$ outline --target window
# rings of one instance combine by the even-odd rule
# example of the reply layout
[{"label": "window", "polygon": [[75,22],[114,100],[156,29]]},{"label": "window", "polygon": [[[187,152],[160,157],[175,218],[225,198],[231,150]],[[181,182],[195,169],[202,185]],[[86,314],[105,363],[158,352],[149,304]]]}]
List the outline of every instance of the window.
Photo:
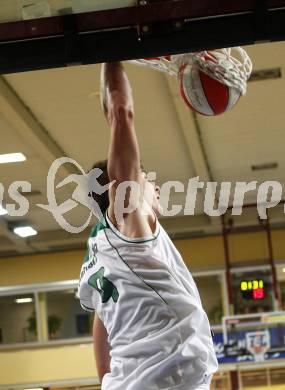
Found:
[{"label": "window", "polygon": [[250,387],[256,388],[259,386],[263,388],[266,386],[270,388],[275,385],[285,385],[285,367],[277,367],[275,368],[270,368],[255,370],[241,371],[241,380],[242,388],[252,388]]},{"label": "window", "polygon": [[81,307],[78,300],[75,295],[76,291],[75,289],[68,289],[68,290],[48,292],[46,293],[46,297],[48,340],[58,339],[73,338],[91,336],[94,314],[84,311]]},{"label": "window", "polygon": [[255,387],[261,386],[260,387],[268,385],[268,377],[267,370],[247,370],[249,371],[245,371],[241,372],[241,378],[242,386],[248,388],[252,387],[257,388]]},{"label": "window", "polygon": [[43,342],[57,340],[68,340],[77,344],[79,338],[90,338],[91,342],[94,313],[88,313],[81,308],[79,301],[76,296],[77,286],[77,280],[70,281],[66,281],[37,285],[6,287],[2,287],[0,293],[0,346],[18,343],[37,342],[41,343]]},{"label": "window", "polygon": [[4,296],[0,297],[0,344],[6,344],[32,342],[37,340],[37,325],[35,313],[35,297],[32,293],[28,294],[11,296]]},{"label": "window", "polygon": [[284,385],[285,383],[285,368],[280,367],[278,368],[273,368],[270,370],[270,374],[271,384],[274,385]]},{"label": "window", "polygon": [[282,310],[285,310],[285,265],[283,264],[281,265],[279,265],[276,267],[277,279],[279,286],[280,298],[281,300]]},{"label": "window", "polygon": [[223,309],[223,301],[222,278],[222,274],[215,275],[201,276],[194,276],[195,281],[200,295],[204,310],[205,310],[209,318],[211,325],[218,325],[222,323]]}]

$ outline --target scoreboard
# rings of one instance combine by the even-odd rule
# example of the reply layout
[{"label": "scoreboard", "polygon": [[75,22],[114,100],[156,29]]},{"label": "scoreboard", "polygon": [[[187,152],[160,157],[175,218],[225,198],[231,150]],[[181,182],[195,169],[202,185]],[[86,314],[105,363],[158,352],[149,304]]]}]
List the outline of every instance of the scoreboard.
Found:
[{"label": "scoreboard", "polygon": [[265,284],[263,279],[256,279],[254,280],[242,280],[240,284],[240,288],[242,295],[243,299],[251,299],[256,300],[265,298]]}]

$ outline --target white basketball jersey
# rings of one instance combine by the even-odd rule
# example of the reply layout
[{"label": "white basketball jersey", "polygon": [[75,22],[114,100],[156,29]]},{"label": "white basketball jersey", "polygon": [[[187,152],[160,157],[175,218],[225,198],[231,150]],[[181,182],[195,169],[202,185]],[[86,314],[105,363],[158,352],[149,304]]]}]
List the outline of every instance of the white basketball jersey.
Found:
[{"label": "white basketball jersey", "polygon": [[203,309],[195,283],[176,248],[157,220],[155,235],[143,238],[129,238],[121,234],[112,224],[106,216],[102,221],[93,228],[88,243],[88,250],[81,271],[78,294],[82,307],[86,310],[95,311],[103,323],[108,333],[108,340],[111,347],[111,372],[105,375],[102,382],[102,390],[171,390],[209,389],[211,378],[218,366],[216,358],[208,319]]}]

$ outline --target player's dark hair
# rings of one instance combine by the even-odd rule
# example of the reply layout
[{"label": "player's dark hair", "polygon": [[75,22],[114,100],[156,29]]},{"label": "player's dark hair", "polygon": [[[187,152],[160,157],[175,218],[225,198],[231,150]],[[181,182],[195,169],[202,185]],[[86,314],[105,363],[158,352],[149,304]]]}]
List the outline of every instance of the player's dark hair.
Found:
[{"label": "player's dark hair", "polygon": [[[98,194],[93,191],[90,194],[100,208],[102,214],[105,214],[109,206],[109,191],[106,191],[101,194]],[[98,183],[102,186],[106,185],[110,182],[108,174],[107,167],[108,160],[107,159],[105,160],[99,161],[95,163],[92,167],[92,169],[99,168],[103,171],[101,175],[97,178]]]},{"label": "player's dark hair", "polygon": [[[102,214],[105,214],[109,206],[109,191],[105,191],[104,193],[100,194],[98,194],[93,191],[88,195],[91,196],[95,200],[100,208]],[[106,158],[105,160],[99,161],[94,164],[91,169],[99,168],[103,171],[101,175],[97,178],[98,183],[102,186],[103,186],[109,183],[110,181],[108,174],[107,167],[108,161]],[[141,164],[140,165],[143,172],[144,170],[143,165]]]}]

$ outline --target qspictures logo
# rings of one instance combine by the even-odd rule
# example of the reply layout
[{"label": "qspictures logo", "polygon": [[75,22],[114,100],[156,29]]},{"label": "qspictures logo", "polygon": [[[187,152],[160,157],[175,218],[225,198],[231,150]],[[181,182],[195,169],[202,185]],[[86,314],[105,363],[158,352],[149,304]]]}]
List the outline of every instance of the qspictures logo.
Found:
[{"label": "qspictures logo", "polygon": [[[91,194],[94,193],[100,195],[107,191],[110,185],[110,184],[101,186],[97,180],[97,178],[104,172],[98,168],[93,169],[86,174],[83,169],[75,160],[67,157],[64,157],[57,159],[52,163],[47,176],[47,197],[48,205],[38,204],[36,205],[51,213],[59,225],[61,227],[70,233],[81,233],[89,224],[93,215],[100,220],[103,216],[99,206],[94,200]],[[83,205],[89,209],[89,215],[86,221],[82,225],[77,227],[70,224],[64,216],[68,212],[77,207],[79,204]],[[60,204],[57,203],[56,194],[56,190],[72,182],[74,182],[78,185],[71,195],[71,199],[69,199]],[[56,175],[61,166],[68,163],[74,165],[81,174],[71,174],[55,186]]]},{"label": "qspictures logo", "polygon": [[[139,205],[141,188],[137,182],[125,181],[118,184],[114,181],[103,186],[97,181],[103,172],[100,168],[96,168],[86,173],[82,167],[74,159],[67,157],[61,157],[53,162],[48,172],[47,179],[47,204],[35,204],[40,208],[51,214],[61,228],[72,234],[83,232],[90,224],[93,214],[98,220],[103,217],[101,210],[93,195],[103,195],[111,186],[115,185],[114,211],[116,222],[120,225],[124,223],[124,214],[133,212]],[[189,178],[187,185],[177,181],[167,181],[161,185],[160,190],[161,216],[194,215],[196,206],[198,189],[204,189],[204,213],[212,217],[218,217],[224,214],[230,206],[230,194],[234,194],[231,204],[231,215],[242,215],[245,195],[250,191],[255,191],[257,195],[256,201],[258,214],[261,219],[267,219],[267,209],[277,206],[281,202],[283,189],[281,184],[277,181],[266,181],[258,185],[257,181],[245,182],[221,182],[218,195],[218,182],[200,182],[199,177]],[[9,216],[22,217],[28,214],[30,205],[24,194],[32,191],[32,184],[26,181],[14,181],[7,190],[9,197],[16,203],[8,203],[4,205]],[[81,205],[85,206],[89,212],[85,221],[79,226],[73,226],[64,215]],[[68,199],[59,204],[57,198],[57,191],[69,183],[75,183],[76,187],[70,195]],[[72,164],[79,173],[70,174],[56,185],[56,177],[59,170],[65,164]],[[173,192],[180,193],[184,199],[180,204],[170,205],[171,196]],[[155,186],[156,172],[151,172],[146,175],[149,182]],[[5,190],[3,184],[0,182],[0,201],[2,205]],[[126,195],[129,199],[129,205],[125,207]],[[143,212],[148,213],[150,206],[146,206]],[[143,194],[143,199],[147,198],[147,194]]]}]

